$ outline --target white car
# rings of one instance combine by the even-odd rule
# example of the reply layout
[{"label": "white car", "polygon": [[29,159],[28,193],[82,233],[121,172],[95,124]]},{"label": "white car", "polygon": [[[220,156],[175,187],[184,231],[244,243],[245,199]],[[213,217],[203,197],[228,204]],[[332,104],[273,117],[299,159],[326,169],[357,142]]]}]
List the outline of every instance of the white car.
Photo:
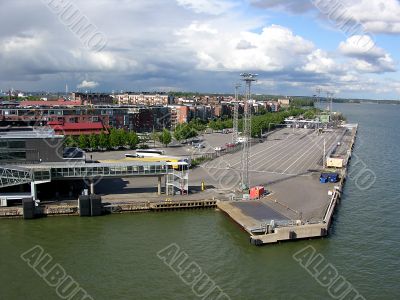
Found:
[{"label": "white car", "polygon": [[247,141],[247,138],[245,137],[240,137],[238,138],[237,139],[237,143],[243,143]]}]

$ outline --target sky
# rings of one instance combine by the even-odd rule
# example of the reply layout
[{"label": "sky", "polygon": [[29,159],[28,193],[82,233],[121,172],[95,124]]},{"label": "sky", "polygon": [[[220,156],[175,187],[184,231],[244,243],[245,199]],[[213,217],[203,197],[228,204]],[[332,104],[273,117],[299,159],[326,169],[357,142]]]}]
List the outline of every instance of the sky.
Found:
[{"label": "sky", "polygon": [[0,88],[4,91],[11,89],[30,91],[64,91],[67,84],[69,91],[119,92],[124,91],[188,91],[208,93],[233,93],[235,84],[240,82],[240,72],[251,72],[259,75],[252,89],[254,93],[289,95],[314,95],[319,87],[323,93],[334,92],[336,97],[379,99],[400,99],[400,74],[399,70],[400,52],[400,2],[396,0],[80,0],[0,0]]}]

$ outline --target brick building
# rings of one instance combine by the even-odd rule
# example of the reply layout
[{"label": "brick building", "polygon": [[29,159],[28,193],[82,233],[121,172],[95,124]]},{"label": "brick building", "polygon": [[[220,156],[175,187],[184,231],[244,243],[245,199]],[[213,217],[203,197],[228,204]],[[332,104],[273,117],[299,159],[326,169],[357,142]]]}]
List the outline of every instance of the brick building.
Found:
[{"label": "brick building", "polygon": [[151,94],[143,93],[139,94],[133,93],[127,93],[125,94],[115,95],[115,98],[119,105],[136,105],[155,106],[159,106],[166,105],[170,104],[171,98],[166,94]]}]

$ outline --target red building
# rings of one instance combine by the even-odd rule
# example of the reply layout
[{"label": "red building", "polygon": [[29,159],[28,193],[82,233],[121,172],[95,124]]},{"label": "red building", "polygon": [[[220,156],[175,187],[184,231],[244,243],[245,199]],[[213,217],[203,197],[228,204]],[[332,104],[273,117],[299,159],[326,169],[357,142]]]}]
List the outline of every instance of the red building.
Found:
[{"label": "red building", "polygon": [[100,134],[103,132],[108,133],[108,128],[105,126],[100,122],[91,123],[87,122],[83,123],[65,123],[57,121],[51,121],[47,124],[54,130],[57,135],[78,135],[85,134],[83,135],[96,134]]}]

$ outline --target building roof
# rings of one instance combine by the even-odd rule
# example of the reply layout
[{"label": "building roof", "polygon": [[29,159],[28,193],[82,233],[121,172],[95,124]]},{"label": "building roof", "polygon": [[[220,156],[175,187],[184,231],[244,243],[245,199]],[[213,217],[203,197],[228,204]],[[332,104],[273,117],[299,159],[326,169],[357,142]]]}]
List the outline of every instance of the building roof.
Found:
[{"label": "building roof", "polygon": [[61,135],[56,135],[54,130],[51,128],[36,128],[32,130],[16,131],[12,131],[0,132],[0,139],[34,139],[53,138],[62,138],[65,136]]},{"label": "building roof", "polygon": [[32,106],[43,106],[47,107],[60,106],[78,106],[82,105],[82,102],[80,101],[67,101],[63,100],[59,99],[61,100],[49,101],[21,101],[20,104],[21,107]]},{"label": "building roof", "polygon": [[53,121],[48,123],[48,125],[52,127],[54,130],[58,131],[62,130],[66,131],[73,130],[102,130],[104,125],[100,122],[93,123],[89,122],[79,123],[64,123],[64,124],[61,122]]}]

